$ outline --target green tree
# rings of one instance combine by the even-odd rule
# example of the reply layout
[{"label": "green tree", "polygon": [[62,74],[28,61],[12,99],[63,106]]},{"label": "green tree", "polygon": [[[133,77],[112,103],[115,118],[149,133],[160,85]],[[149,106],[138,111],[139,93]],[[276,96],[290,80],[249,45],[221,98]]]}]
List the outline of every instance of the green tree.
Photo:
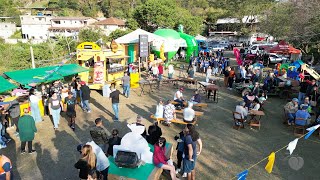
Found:
[{"label": "green tree", "polygon": [[126,23],[126,27],[132,30],[134,30],[140,28],[139,25],[135,19],[132,18],[128,18],[130,19],[127,19]]},{"label": "green tree", "polygon": [[95,42],[102,38],[102,34],[101,30],[97,29],[99,30],[88,28],[84,29],[82,29],[79,33],[79,38],[80,42]]},{"label": "green tree", "polygon": [[107,39],[109,41],[111,41],[118,38],[123,36],[133,31],[129,29],[127,30],[122,30],[118,29],[116,30],[112,32],[111,32]]}]

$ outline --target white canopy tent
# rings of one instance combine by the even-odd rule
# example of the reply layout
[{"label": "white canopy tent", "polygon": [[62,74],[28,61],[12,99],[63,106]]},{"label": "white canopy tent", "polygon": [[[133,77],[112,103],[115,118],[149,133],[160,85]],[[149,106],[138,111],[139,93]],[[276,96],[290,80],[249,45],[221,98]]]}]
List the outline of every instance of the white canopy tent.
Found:
[{"label": "white canopy tent", "polygon": [[124,44],[139,43],[139,35],[148,35],[148,42],[153,42],[154,44],[163,43],[165,40],[166,39],[162,37],[146,31],[141,29],[138,29],[130,33],[118,38],[115,40],[117,43]]}]

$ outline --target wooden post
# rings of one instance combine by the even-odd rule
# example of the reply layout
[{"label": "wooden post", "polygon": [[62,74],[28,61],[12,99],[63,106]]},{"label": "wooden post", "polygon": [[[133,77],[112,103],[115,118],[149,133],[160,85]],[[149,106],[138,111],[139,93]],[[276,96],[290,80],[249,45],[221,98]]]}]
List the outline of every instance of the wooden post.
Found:
[{"label": "wooden post", "polygon": [[141,57],[139,57],[139,79],[141,79]]},{"label": "wooden post", "polygon": [[32,46],[30,46],[30,50],[32,65],[32,69],[35,69],[35,64],[34,57],[33,50]]}]

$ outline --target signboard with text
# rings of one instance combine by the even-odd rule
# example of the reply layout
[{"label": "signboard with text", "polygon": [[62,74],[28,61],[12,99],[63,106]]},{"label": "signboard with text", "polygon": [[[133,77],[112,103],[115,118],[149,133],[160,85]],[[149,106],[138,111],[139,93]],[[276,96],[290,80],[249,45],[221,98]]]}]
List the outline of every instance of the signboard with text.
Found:
[{"label": "signboard with text", "polygon": [[149,55],[149,48],[148,39],[148,35],[139,35],[139,57],[148,57]]}]

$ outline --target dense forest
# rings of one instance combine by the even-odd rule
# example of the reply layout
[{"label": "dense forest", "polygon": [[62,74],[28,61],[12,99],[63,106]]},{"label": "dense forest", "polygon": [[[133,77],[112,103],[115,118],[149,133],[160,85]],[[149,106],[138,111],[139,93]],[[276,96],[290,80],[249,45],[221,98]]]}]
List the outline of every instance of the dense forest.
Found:
[{"label": "dense forest", "polygon": [[[37,45],[33,45],[35,52],[35,56],[38,66],[43,66],[57,63],[60,57],[74,51],[77,44],[82,41],[90,40],[94,41],[101,38],[105,41],[118,37],[138,28],[152,32],[159,28],[176,28],[179,24],[183,24],[185,32],[192,35],[201,34],[206,35],[208,30],[208,25],[214,24],[218,18],[234,17],[239,19],[249,15],[259,15],[259,32],[263,32],[272,35],[278,39],[284,39],[300,49],[306,54],[319,54],[320,50],[320,11],[320,0],[288,0],[284,1],[278,0],[51,0],[47,1],[35,0],[0,0],[0,16],[6,16],[15,17],[12,19],[5,19],[5,21],[13,21],[19,25],[19,15],[22,14],[21,7],[45,7],[53,9],[56,15],[63,16],[115,17],[125,19],[128,31],[116,31],[108,37],[103,36],[100,32],[93,30],[82,30],[80,33],[80,42],[76,42],[67,38],[60,37],[55,41],[50,41]],[[30,54],[29,50],[30,44],[20,44],[12,45],[4,44],[0,39],[0,57],[7,57],[0,60],[0,73],[6,70],[22,69],[30,67]],[[243,36],[252,33],[248,27],[241,24],[239,30]],[[52,61],[42,61],[48,59],[55,59]]]}]

